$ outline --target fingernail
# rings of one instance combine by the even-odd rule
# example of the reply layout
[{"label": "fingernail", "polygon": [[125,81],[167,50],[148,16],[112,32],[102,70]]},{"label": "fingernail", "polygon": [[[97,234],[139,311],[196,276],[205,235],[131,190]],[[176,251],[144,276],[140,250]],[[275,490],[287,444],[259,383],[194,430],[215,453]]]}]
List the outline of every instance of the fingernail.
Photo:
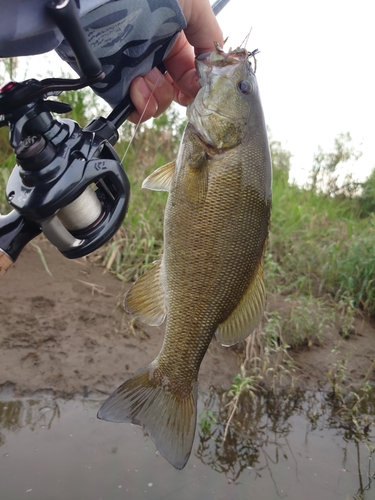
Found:
[{"label": "fingernail", "polygon": [[183,106],[187,106],[194,98],[193,97],[188,95],[181,91],[179,91],[177,95],[175,100],[181,105]]},{"label": "fingernail", "polygon": [[153,87],[158,87],[162,85],[163,80],[163,76],[157,68],[155,66],[150,72],[146,74],[144,78],[149,82],[151,83]]},{"label": "fingernail", "polygon": [[145,81],[144,78],[139,78],[138,82],[137,83],[136,88],[139,93],[146,101],[150,96],[151,94],[151,91],[149,87]]}]

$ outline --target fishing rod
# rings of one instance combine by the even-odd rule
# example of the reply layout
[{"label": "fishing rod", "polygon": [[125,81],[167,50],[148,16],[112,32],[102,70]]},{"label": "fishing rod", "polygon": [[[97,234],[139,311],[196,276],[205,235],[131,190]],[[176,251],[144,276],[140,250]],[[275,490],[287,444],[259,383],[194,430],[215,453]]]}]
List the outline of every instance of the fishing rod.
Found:
[{"label": "fishing rod", "polygon": [[[11,173],[6,188],[6,197],[13,210],[8,214],[0,217],[0,277],[10,268],[28,242],[43,232],[49,241],[66,257],[72,259],[84,256],[99,248],[113,236],[120,227],[128,209],[130,193],[130,184],[119,157],[113,147],[118,139],[118,130],[135,108],[128,93],[107,117],[97,117],[83,128],[71,119],[57,119],[52,114],[65,114],[72,110],[71,105],[47,99],[67,91],[74,91],[94,84],[106,78],[101,63],[92,50],[80,21],[78,9],[74,0],[52,0],[46,4],[46,12],[60,30],[73,51],[82,76],[78,79],[50,78],[41,80],[29,79],[22,82],[9,82],[0,88],[0,127],[9,126],[9,142],[15,153],[17,163]],[[216,16],[230,0],[218,0],[211,6]]]}]

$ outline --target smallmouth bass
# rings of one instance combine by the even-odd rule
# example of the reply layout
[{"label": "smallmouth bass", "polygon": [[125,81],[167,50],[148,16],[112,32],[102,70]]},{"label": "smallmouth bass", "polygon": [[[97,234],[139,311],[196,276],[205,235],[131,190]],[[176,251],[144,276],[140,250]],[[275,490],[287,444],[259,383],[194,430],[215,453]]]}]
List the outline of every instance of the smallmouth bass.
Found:
[{"label": "smallmouth bass", "polygon": [[217,46],[215,51],[197,57],[196,64],[202,88],[187,109],[188,122],[176,160],[157,170],[144,181],[143,188],[169,191],[164,224],[164,252],[162,258],[132,286],[125,299],[125,308],[141,321],[151,325],[159,325],[166,319],[166,331],[163,345],[157,358],[118,388],[105,402],[97,414],[100,419],[116,422],[132,422],[145,428],[161,453],[175,467],[182,470],[189,457],[195,433],[199,367],[213,336],[225,346],[232,345],[246,338],[261,320],[265,301],[265,290],[263,280],[263,257],[268,236],[271,207],[271,162],[264,118],[256,78],[249,59],[252,54],[241,48],[226,53]]}]

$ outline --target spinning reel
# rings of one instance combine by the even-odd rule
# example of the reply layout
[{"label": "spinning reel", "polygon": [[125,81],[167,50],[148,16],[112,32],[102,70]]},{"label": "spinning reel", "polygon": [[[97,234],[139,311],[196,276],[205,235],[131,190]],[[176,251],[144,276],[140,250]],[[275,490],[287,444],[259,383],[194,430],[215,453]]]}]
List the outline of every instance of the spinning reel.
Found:
[{"label": "spinning reel", "polygon": [[7,216],[0,216],[0,275],[4,274],[16,259],[26,244],[41,232],[68,258],[78,258],[86,255],[103,245],[119,228],[127,211],[130,191],[129,182],[120,160],[113,147],[118,138],[117,128],[124,122],[134,108],[128,95],[116,106],[107,118],[97,117],[83,129],[74,120],[53,118],[52,113],[59,114],[70,112],[72,108],[65,103],[48,100],[48,97],[58,95],[63,91],[80,89],[104,79],[101,64],[91,50],[79,20],[78,11],[74,0],[57,0],[48,3],[46,7],[49,15],[68,41],[84,76],[78,79],[64,79],[52,78],[41,80],[30,79],[19,83],[9,82],[0,89],[0,126],[8,126],[10,133],[9,141],[15,152],[17,163],[10,176],[6,189],[7,200],[14,209]]}]

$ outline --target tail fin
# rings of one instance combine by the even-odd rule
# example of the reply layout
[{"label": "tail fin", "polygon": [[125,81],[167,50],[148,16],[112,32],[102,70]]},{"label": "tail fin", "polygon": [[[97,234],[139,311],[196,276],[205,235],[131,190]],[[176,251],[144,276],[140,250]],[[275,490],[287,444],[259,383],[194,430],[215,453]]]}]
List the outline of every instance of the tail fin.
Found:
[{"label": "tail fin", "polygon": [[144,427],[162,455],[177,469],[182,469],[186,464],[190,455],[195,432],[196,420],[197,388],[197,382],[193,382],[190,393],[184,394],[173,388],[167,378],[158,367],[157,362],[155,361],[142,369],[118,388],[104,403],[98,411],[98,418],[114,422],[130,422]]}]

